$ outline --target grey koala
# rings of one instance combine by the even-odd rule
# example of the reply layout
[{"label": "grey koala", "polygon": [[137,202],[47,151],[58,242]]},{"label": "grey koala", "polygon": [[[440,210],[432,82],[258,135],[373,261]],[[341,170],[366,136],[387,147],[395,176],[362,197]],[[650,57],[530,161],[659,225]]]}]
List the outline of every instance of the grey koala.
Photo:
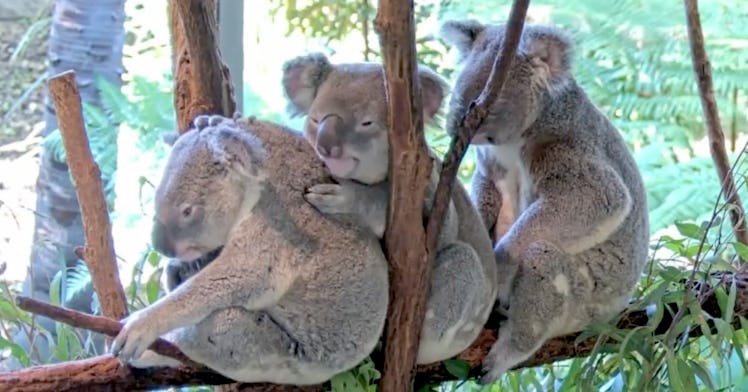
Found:
[{"label": "grey koala", "polygon": [[[514,222],[498,240],[495,250],[499,273],[506,277],[500,289],[499,302],[508,307],[507,320],[500,330],[499,338],[486,359],[484,382],[490,382],[530,357],[548,338],[582,330],[594,321],[607,321],[625,308],[647,261],[649,230],[646,196],[639,170],[617,129],[590,100],[571,74],[572,44],[566,33],[552,26],[526,24],[506,84],[472,142],[479,150],[478,170],[472,185],[473,200],[481,210],[488,228],[495,224],[502,204],[511,205]],[[452,20],[443,24],[440,35],[457,48],[462,64],[453,89],[447,121],[454,124],[482,89],[503,43],[505,25],[486,25],[474,20]],[[512,203],[495,203],[507,199]]]},{"label": "grey koala", "polygon": [[[389,198],[389,151],[387,109],[382,65],[377,63],[331,64],[324,54],[314,53],[289,60],[284,66],[283,87],[289,102],[289,109],[293,115],[307,114],[304,130],[305,136],[339,184],[322,183],[311,187],[305,198],[322,212],[353,220],[369,227],[380,239],[385,231]],[[469,347],[481,331],[493,308],[496,296],[496,268],[490,241],[464,187],[455,182],[447,216],[441,233],[432,275],[425,319],[416,363],[432,363],[453,357]],[[446,83],[435,73],[422,65],[417,72],[422,89],[424,120],[432,121],[442,105]],[[440,162],[436,159],[424,206],[424,216],[428,217],[438,179]]]},{"label": "grey koala", "polygon": [[135,367],[178,366],[178,362],[145,350],[159,336],[173,342],[189,357],[236,381],[303,385],[323,382],[340,372],[353,368],[372,352],[382,333],[388,304],[388,265],[377,238],[364,227],[340,223],[316,211],[303,197],[304,188],[327,181],[330,174],[298,132],[270,123],[255,121],[243,122],[219,116],[197,117],[196,126],[177,139],[156,192],[156,212],[152,235],[153,247],[168,257],[200,264],[198,273],[179,276],[171,284],[170,292],[151,305],[130,315],[110,351]]}]

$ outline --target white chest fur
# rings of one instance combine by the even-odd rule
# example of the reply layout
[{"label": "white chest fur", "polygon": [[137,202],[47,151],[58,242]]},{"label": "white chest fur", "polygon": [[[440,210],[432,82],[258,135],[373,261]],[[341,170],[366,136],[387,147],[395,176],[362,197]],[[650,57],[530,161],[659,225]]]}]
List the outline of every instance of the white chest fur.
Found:
[{"label": "white chest fur", "polygon": [[534,194],[532,181],[528,166],[521,156],[521,152],[522,144],[517,143],[507,144],[488,146],[484,147],[498,165],[505,170],[497,170],[498,175],[493,179],[495,184],[502,194],[508,196],[503,198],[505,202],[511,202],[511,210],[515,219],[529,205],[532,200]]}]

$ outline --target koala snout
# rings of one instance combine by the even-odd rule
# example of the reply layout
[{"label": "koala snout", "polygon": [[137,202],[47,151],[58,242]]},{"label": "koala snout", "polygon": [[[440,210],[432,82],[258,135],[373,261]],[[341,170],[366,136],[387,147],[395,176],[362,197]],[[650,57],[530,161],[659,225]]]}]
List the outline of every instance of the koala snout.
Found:
[{"label": "koala snout", "polygon": [[320,120],[316,141],[316,150],[321,157],[338,159],[342,157],[343,150],[341,141],[339,136],[345,132],[344,128],[345,126],[342,118],[336,115],[329,115]]},{"label": "koala snout", "polygon": [[164,255],[168,257],[172,258],[176,256],[176,250],[174,245],[172,241],[170,240],[166,226],[158,220],[154,219],[153,227],[152,232],[152,245],[155,250]]}]

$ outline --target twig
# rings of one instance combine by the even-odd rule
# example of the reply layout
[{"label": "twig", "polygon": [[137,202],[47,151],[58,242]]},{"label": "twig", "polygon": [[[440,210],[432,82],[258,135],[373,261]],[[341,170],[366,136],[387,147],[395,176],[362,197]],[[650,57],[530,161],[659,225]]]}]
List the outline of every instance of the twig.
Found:
[{"label": "twig", "polygon": [[415,26],[412,1],[390,0],[380,0],[375,22],[375,28],[379,36],[384,63],[385,88],[387,96],[390,151],[390,197],[388,223],[385,235],[385,246],[390,266],[390,298],[384,338],[384,360],[380,390],[384,392],[404,392],[412,389],[415,361],[423,321],[431,271],[430,256],[426,250],[425,234],[422,216],[422,208],[425,191],[432,168],[425,141],[420,86],[416,73]]},{"label": "twig", "polygon": [[501,55],[495,58],[487,82],[478,98],[472,101],[453,134],[448,151],[446,152],[438,183],[433,201],[431,213],[427,226],[427,249],[431,254],[435,250],[451,194],[451,190],[461,162],[468,148],[470,141],[485,118],[489,109],[497,98],[508,76],[513,59],[520,40],[524,23],[530,0],[514,0],[508,22],[505,28],[505,36]]},{"label": "twig", "polygon": [[85,237],[85,260],[91,272],[93,284],[105,316],[115,319],[121,319],[127,314],[126,297],[120,282],[115,256],[107,205],[103,192],[100,171],[91,152],[82,114],[81,100],[74,71],[67,71],[49,79],[49,91],[54,103],[61,135],[66,153],[66,159],[72,174],[81,210]]},{"label": "twig", "polygon": [[710,151],[716,167],[726,201],[732,205],[730,216],[736,240],[748,247],[748,233],[743,206],[737,191],[727,155],[725,144],[725,139],[714,94],[711,65],[705,48],[697,0],[684,0],[693,68],[698,86],[702,109],[704,113],[710,144]]},{"label": "twig", "polygon": [[[77,328],[81,328],[106,335],[114,338],[120,332],[122,325],[121,323],[105,317],[89,315],[84,313],[56,306],[27,297],[19,296],[16,299],[16,305],[20,308],[29,312],[47,317],[54,320],[70,325]],[[149,348],[155,352],[168,357],[176,359],[188,366],[196,369],[203,368],[204,366],[190,359],[185,355],[174,345],[162,339],[157,339]]]}]

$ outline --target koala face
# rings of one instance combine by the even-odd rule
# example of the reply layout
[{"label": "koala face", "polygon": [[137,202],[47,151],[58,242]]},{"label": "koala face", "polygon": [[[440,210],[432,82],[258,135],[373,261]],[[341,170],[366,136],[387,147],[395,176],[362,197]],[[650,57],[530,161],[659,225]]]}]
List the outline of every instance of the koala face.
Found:
[{"label": "koala face", "polygon": [[[289,101],[289,111],[295,115],[307,115],[304,130],[305,136],[314,148],[318,156],[323,160],[334,177],[354,180],[367,184],[374,184],[387,179],[389,165],[388,118],[382,64],[362,63],[332,65],[323,54],[313,54],[293,59],[285,64],[283,83],[285,93]],[[440,76],[422,67],[419,71],[422,91],[425,120],[432,120],[441,106],[445,88]]]},{"label": "koala face", "polygon": [[[570,78],[569,62],[571,47],[568,39],[562,32],[547,26],[537,26],[526,24],[507,79],[501,93],[494,103],[472,142],[476,144],[505,144],[519,141],[522,133],[534,123],[546,102],[564,88]],[[466,111],[471,101],[477,98],[484,87],[489,76],[495,58],[500,55],[503,46],[505,25],[485,25],[473,20],[447,21],[442,27],[441,35],[446,41],[456,47],[462,64],[462,69],[457,77],[449,105],[448,130],[453,130],[457,122]]]},{"label": "koala face", "polygon": [[168,257],[175,257],[185,262],[191,262],[199,257],[224,245],[232,228],[239,219],[247,184],[242,182],[249,173],[252,163],[243,144],[242,136],[225,129],[211,128],[200,131],[193,129],[185,133],[176,140],[169,158],[161,181],[156,190],[155,216],[152,232],[152,243],[155,249]]}]

